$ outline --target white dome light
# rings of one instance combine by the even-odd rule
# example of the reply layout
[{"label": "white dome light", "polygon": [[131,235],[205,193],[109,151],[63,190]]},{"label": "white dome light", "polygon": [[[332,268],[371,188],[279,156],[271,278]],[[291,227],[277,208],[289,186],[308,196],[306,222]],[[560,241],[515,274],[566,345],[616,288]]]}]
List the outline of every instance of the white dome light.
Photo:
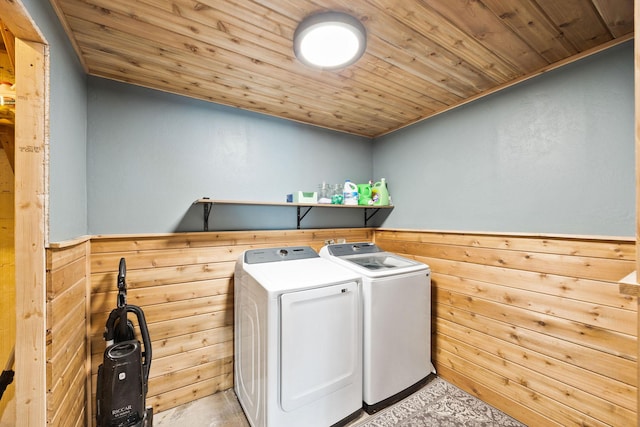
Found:
[{"label": "white dome light", "polygon": [[366,45],[365,29],[358,20],[346,14],[335,12],[327,12],[310,16],[301,22],[294,35],[294,51],[299,60],[310,66],[323,69],[336,69],[345,67],[357,61],[363,55]]}]

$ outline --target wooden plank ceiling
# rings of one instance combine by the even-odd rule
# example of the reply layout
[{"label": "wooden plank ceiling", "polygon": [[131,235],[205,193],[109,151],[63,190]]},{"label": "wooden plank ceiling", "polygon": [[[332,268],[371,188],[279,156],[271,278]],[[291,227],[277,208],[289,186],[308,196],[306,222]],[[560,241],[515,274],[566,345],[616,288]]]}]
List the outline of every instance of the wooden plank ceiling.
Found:
[{"label": "wooden plank ceiling", "polygon": [[[375,137],[403,127],[590,53],[633,38],[633,0],[372,0],[51,0],[88,74],[116,80],[368,137]],[[298,23],[309,14],[329,10],[345,11],[358,18],[367,29],[367,52],[356,64],[336,72],[309,69],[295,59],[292,48],[292,37]]]}]

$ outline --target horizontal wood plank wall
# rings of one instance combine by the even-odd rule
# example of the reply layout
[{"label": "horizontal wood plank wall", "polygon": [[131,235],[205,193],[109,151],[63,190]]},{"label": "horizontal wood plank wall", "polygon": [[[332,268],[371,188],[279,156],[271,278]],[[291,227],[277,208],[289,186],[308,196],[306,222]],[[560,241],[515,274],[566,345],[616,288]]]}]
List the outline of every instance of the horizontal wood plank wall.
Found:
[{"label": "horizontal wood plank wall", "polygon": [[47,250],[47,304],[46,374],[47,394],[47,426],[80,427],[86,425],[87,417],[87,328],[87,302],[89,245],[88,241],[67,247]]},{"label": "horizontal wood plank wall", "polygon": [[92,408],[95,415],[95,387],[98,367],[102,360],[105,346],[102,335],[108,314],[116,305],[118,263],[121,257],[126,258],[127,272],[128,303],[140,306],[144,311],[152,342],[153,358],[151,366],[147,404],[153,406],[155,413],[233,387],[233,274],[236,261],[243,251],[253,248],[275,246],[309,245],[319,250],[327,239],[345,239],[349,241],[370,241],[374,238],[372,229],[354,229],[261,231],[184,233],[156,236],[98,236],[91,239],[91,341],[93,384]]},{"label": "horizontal wood plank wall", "polygon": [[375,230],[375,240],[382,248],[408,256],[429,264],[432,270],[433,356],[438,375],[529,425],[562,426],[630,426],[637,424],[637,306],[634,298],[620,294],[617,281],[635,269],[635,240],[547,237],[382,230]]}]

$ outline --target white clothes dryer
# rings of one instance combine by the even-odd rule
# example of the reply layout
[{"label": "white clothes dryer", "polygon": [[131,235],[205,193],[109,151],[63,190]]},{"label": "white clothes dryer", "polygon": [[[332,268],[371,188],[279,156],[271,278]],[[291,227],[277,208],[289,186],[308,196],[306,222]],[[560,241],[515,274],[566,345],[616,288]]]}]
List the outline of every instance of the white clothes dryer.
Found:
[{"label": "white clothes dryer", "polygon": [[235,291],[235,343],[234,389],[251,427],[291,427],[310,426],[325,427],[345,424],[358,417],[362,411],[362,324],[361,279],[356,273],[322,258],[311,247],[286,247],[248,250],[241,256],[236,265],[234,283]]},{"label": "white clothes dryer", "polygon": [[364,345],[363,354],[363,408],[370,414],[394,403],[414,392],[422,386],[430,374],[436,372],[431,360],[431,290],[430,269],[428,265],[385,251],[372,243],[327,244],[320,251],[320,255],[352,270],[362,276]]}]

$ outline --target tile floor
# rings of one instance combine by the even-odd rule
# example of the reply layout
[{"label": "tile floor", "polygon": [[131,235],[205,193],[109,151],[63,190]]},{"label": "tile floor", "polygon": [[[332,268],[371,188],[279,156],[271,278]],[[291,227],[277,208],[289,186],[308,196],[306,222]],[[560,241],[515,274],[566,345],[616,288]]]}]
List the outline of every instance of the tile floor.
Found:
[{"label": "tile floor", "polygon": [[[154,414],[153,427],[250,427],[233,390],[230,389],[169,410]],[[363,412],[362,416],[348,425],[351,425],[365,419],[370,416]]]},{"label": "tile floor", "polygon": [[153,427],[250,427],[232,388],[227,390],[153,415]]}]

